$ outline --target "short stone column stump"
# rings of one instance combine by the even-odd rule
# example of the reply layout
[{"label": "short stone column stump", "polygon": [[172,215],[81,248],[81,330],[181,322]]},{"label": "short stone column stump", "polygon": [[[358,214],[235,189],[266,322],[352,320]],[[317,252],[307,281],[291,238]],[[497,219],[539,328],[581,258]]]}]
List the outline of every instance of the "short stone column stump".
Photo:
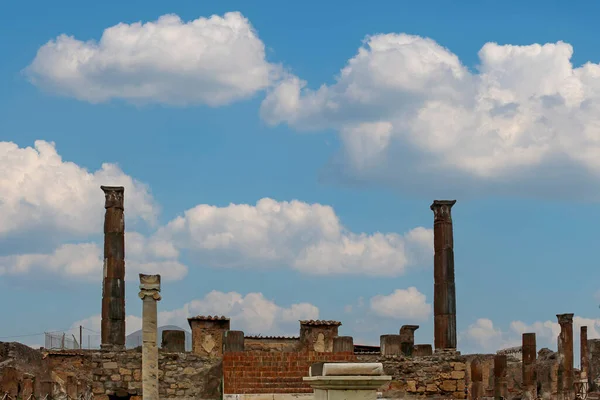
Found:
[{"label": "short stone column stump", "polygon": [[392,377],[384,375],[383,365],[380,363],[318,363],[311,366],[309,376],[302,379],[314,389],[314,400],[377,400],[377,390],[387,382],[391,381]]}]

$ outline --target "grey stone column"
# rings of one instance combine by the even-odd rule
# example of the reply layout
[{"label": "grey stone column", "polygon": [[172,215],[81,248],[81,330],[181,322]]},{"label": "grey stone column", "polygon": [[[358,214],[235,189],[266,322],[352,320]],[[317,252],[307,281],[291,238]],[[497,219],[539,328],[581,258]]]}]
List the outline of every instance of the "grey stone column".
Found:
[{"label": "grey stone column", "polygon": [[143,300],[142,323],[142,390],[143,400],[159,400],[158,371],[157,321],[157,301],[161,301],[160,290],[160,275],[148,275],[140,274],[140,288],[139,297]]}]

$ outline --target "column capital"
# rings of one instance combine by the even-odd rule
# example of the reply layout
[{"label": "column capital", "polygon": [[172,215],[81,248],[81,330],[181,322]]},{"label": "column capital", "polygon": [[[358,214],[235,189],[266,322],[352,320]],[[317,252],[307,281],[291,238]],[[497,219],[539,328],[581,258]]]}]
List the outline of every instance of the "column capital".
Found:
[{"label": "column capital", "polygon": [[124,209],[124,187],[120,186],[101,186],[101,188],[105,194],[105,209],[112,208],[117,208]]},{"label": "column capital", "polygon": [[401,334],[405,332],[413,332],[413,333],[421,327],[418,325],[402,325],[400,329],[400,334]]},{"label": "column capital", "polygon": [[572,313],[568,313],[564,314],[557,314],[558,323],[561,325],[569,323],[572,323],[574,314]]},{"label": "column capital", "polygon": [[151,275],[139,274],[140,283],[139,288],[140,289],[139,296],[142,300],[147,296],[152,298],[157,301],[161,300],[160,291],[161,290],[160,285],[161,280],[160,275]]},{"label": "column capital", "polygon": [[451,210],[452,206],[456,203],[456,200],[434,200],[430,207],[430,208],[434,213],[434,221],[440,220],[444,220],[451,221]]}]

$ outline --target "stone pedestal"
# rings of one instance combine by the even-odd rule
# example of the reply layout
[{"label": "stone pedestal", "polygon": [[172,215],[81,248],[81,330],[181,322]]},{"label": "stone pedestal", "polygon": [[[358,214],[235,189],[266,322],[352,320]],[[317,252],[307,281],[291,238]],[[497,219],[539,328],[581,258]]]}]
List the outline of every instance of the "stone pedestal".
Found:
[{"label": "stone pedestal", "polygon": [[383,365],[380,363],[323,363],[310,368],[310,377],[304,377],[303,380],[309,384],[314,390],[314,400],[377,400],[377,390],[392,379],[391,376],[384,376]]},{"label": "stone pedestal", "polygon": [[157,323],[157,301],[161,300],[160,291],[160,275],[148,275],[140,274],[140,289],[139,296],[143,301],[142,324],[142,392],[144,400],[159,400],[158,369]]}]

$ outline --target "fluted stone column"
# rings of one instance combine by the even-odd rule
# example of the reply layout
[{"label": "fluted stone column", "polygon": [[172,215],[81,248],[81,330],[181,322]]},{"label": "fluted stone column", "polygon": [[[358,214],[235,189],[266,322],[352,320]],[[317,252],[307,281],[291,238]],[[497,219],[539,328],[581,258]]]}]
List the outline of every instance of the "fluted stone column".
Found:
[{"label": "fluted stone column", "polygon": [[533,400],[537,398],[537,392],[535,370],[536,357],[537,353],[536,344],[536,337],[535,333],[524,333],[522,336],[522,369],[523,393],[523,398],[526,400]]},{"label": "fluted stone column", "polygon": [[557,317],[561,330],[559,337],[559,354],[561,366],[562,380],[561,390],[564,399],[569,399],[573,397],[574,381],[573,364],[574,360],[573,351],[573,313],[567,314],[558,314]]},{"label": "fluted stone column", "polygon": [[142,388],[143,400],[159,400],[158,369],[157,323],[157,301],[161,301],[160,290],[160,275],[148,275],[140,274],[140,288],[139,297],[143,300],[142,323]]},{"label": "fluted stone column", "polygon": [[104,245],[104,260],[102,294],[101,347],[105,349],[123,349],[125,345],[125,245],[124,234],[125,230],[124,217],[124,187],[101,186],[105,196]]},{"label": "fluted stone column", "polygon": [[436,350],[451,350],[457,348],[456,323],[456,305],[454,259],[453,244],[453,231],[451,213],[451,209],[457,200],[435,200],[430,207],[434,214],[434,345]]}]

